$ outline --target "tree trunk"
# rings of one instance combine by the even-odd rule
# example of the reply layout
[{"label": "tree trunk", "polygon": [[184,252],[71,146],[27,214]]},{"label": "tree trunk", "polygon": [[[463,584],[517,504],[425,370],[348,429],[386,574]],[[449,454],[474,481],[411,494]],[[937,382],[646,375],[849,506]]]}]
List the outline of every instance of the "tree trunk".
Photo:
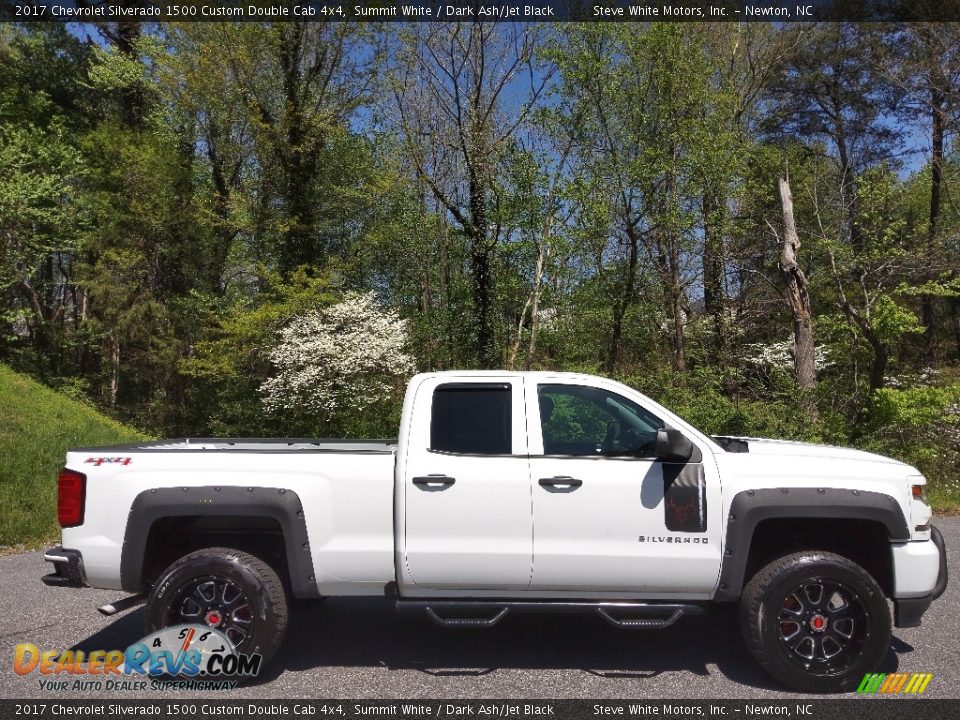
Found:
[{"label": "tree trunk", "polygon": [[834,81],[830,84],[829,93],[831,100],[831,118],[833,125],[832,137],[837,147],[840,170],[840,187],[841,201],[848,213],[848,219],[851,246],[856,254],[863,250],[862,230],[858,218],[858,206],[856,169],[853,164],[850,154],[844,113],[846,109],[843,105],[840,96],[839,79],[843,70],[835,64],[832,69]]},{"label": "tree trunk", "polygon": [[109,404],[111,408],[115,408],[119,389],[120,355],[120,344],[114,331],[110,336],[110,372],[109,395]]},{"label": "tree trunk", "polygon": [[474,169],[470,173],[469,188],[471,221],[468,231],[470,246],[476,346],[477,357],[482,368],[494,368],[499,364],[494,343],[491,310],[491,281],[489,269],[488,229],[485,184],[480,179]]},{"label": "tree trunk", "polygon": [[[661,268],[661,279],[666,295],[670,301],[673,325],[672,344],[674,369],[680,372],[686,372],[685,340],[684,331],[686,316],[684,311],[683,294],[680,277],[680,261],[677,244],[675,240],[675,230],[668,220],[664,241],[660,241],[659,253]],[[673,209],[677,206],[676,189],[678,151],[676,145],[671,143],[670,149],[671,165],[667,172],[665,187],[666,202],[665,209],[665,217],[669,218]]]},{"label": "tree trunk", "polygon": [[536,335],[538,327],[537,314],[539,310],[539,303],[542,292],[542,282],[547,250],[545,239],[537,243],[537,256],[534,271],[534,285],[526,301],[517,324],[515,337],[510,349],[507,364],[507,369],[514,369],[522,340],[522,333],[529,315],[530,333],[526,357],[524,361],[524,368],[529,371],[536,345]]},{"label": "tree trunk", "polygon": [[[537,246],[537,256],[534,275],[534,285],[530,298],[530,336],[524,366],[525,370],[530,370],[535,353],[539,321],[538,315],[543,286],[543,279],[546,262],[549,256],[554,220],[556,192],[567,157],[572,147],[573,141],[572,136],[560,155],[553,178],[550,184],[545,203],[545,214],[542,222],[540,236]],[[517,341],[519,344],[520,336],[518,331]]]},{"label": "tree trunk", "polygon": [[[680,259],[677,253],[677,247],[671,235],[663,238],[664,233],[657,233],[657,238],[655,242],[657,267],[665,305],[669,307],[672,330],[670,337],[671,358],[673,369],[679,372],[685,372],[687,368],[685,346],[685,326],[687,318],[685,295],[680,275]],[[666,232],[672,234],[672,229]]]},{"label": "tree trunk", "polygon": [[536,349],[536,341],[539,324],[538,318],[540,297],[542,293],[542,284],[545,262],[547,257],[548,247],[544,237],[539,245],[535,273],[535,280],[532,298],[530,321],[530,336],[524,368],[529,371]]},{"label": "tree trunk", "polygon": [[621,291],[614,304],[613,310],[611,339],[607,357],[606,368],[607,372],[611,373],[615,372],[619,359],[623,325],[626,312],[632,302],[637,271],[639,247],[639,239],[635,230],[628,224],[627,234],[630,245],[626,277],[623,283]]},{"label": "tree trunk", "polygon": [[784,275],[787,286],[786,300],[791,311],[793,322],[795,370],[798,382],[802,388],[813,388],[816,383],[816,375],[811,307],[807,278],[797,263],[796,253],[800,246],[793,211],[793,201],[788,177],[784,176],[779,179],[779,191],[783,213],[784,231],[781,248],[780,267]]},{"label": "tree trunk", "polygon": [[687,371],[685,349],[685,335],[684,330],[686,319],[686,314],[684,310],[684,293],[679,284],[679,279],[675,277],[675,283],[671,290],[673,322],[673,343],[675,368],[680,372]]},{"label": "tree trunk", "polygon": [[703,197],[704,239],[703,262],[704,301],[705,311],[713,320],[714,336],[710,350],[711,360],[715,365],[722,365],[726,352],[726,332],[724,314],[724,277],[722,204],[716,202],[713,195],[707,191]]},{"label": "tree trunk", "polygon": [[324,141],[318,130],[311,127],[307,117],[310,108],[304,106],[308,96],[300,62],[304,47],[304,27],[300,22],[285,25],[280,35],[279,55],[282,77],[282,90],[285,106],[283,141],[279,143],[276,152],[284,174],[282,189],[289,225],[284,237],[280,255],[281,272],[287,275],[301,265],[322,265],[327,256],[317,232],[318,196],[314,189],[318,171],[318,152]]},{"label": "tree trunk", "polygon": [[[944,106],[945,100],[943,91],[935,84],[931,89],[932,127],[931,137],[932,143],[929,223],[927,237],[926,279],[932,282],[935,278],[932,263],[935,253],[935,246],[939,225],[941,206],[942,178],[944,154]],[[933,360],[936,321],[934,307],[934,296],[925,293],[921,300],[922,321],[924,326],[925,358],[928,363]]]},{"label": "tree trunk", "polygon": [[[420,283],[420,311],[428,327],[432,326],[434,301],[433,274],[435,266],[432,260],[433,253],[431,247],[432,240],[424,230],[428,225],[429,212],[427,207],[426,190],[422,182],[418,182],[418,197],[419,219],[415,233],[417,246],[422,254],[421,261],[422,267]],[[434,344],[432,338],[422,346],[423,359],[429,369],[434,369]]]},{"label": "tree trunk", "polygon": [[435,367],[431,368],[441,370],[461,365],[459,353],[462,345],[457,341],[457,335],[452,326],[452,314],[448,311],[456,305],[453,295],[453,272],[451,258],[449,238],[449,227],[447,215],[440,211],[436,215],[438,225],[437,230],[437,248],[439,265],[438,278],[440,300],[437,307],[443,309],[438,315],[442,323],[442,329],[438,343],[443,342],[443,347],[439,352],[439,360]]},{"label": "tree trunk", "polygon": [[225,133],[222,128],[214,119],[210,119],[207,134],[207,157],[210,165],[213,188],[212,211],[216,219],[213,234],[213,242],[205,266],[204,278],[208,290],[215,292],[220,291],[229,251],[238,232],[231,216],[231,199],[240,177],[240,163],[235,160],[229,170],[220,149],[221,143],[224,142]]},{"label": "tree trunk", "polygon": [[533,291],[528,296],[518,321],[514,339],[511,345],[506,363],[506,368],[512,371],[515,367],[516,359],[522,339],[522,333],[526,323],[526,319],[533,302]]},{"label": "tree trunk", "polygon": [[54,351],[54,341],[51,329],[38,292],[25,279],[16,281],[16,286],[25,297],[30,306],[33,317],[33,323],[28,323],[32,337],[32,342],[36,351],[44,361],[44,372],[48,369],[46,362],[51,359]]},{"label": "tree trunk", "polygon": [[877,337],[873,336],[868,336],[868,340],[873,351],[873,359],[871,364],[870,379],[870,390],[878,390],[884,387],[885,381],[885,376],[889,358],[889,347]]}]

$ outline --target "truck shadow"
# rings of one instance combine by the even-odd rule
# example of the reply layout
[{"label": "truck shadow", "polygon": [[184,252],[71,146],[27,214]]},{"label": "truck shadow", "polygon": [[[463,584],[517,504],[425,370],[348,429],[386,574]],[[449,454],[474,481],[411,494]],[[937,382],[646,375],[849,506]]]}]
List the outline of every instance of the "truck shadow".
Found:
[{"label": "truck shadow", "polygon": [[[665,672],[684,671],[706,677],[712,664],[730,681],[762,689],[784,691],[749,656],[742,641],[735,607],[711,608],[706,615],[681,619],[674,627],[659,631],[636,631],[615,629],[599,617],[525,614],[509,615],[493,628],[477,630],[449,630],[437,626],[425,616],[396,613],[391,602],[380,599],[331,599],[298,610],[292,617],[286,645],[257,682],[269,682],[287,670],[302,671],[324,666],[378,666],[398,670],[415,670],[434,676],[479,676],[501,669],[538,669],[577,670],[610,680],[643,680]],[[895,637],[884,663],[877,671],[892,672],[899,666],[898,652],[909,652],[914,648]]]},{"label": "truck shadow", "polygon": [[[268,684],[287,671],[301,672],[326,667],[383,667],[393,670],[412,670],[434,678],[480,677],[501,669],[577,670],[611,681],[641,681],[666,672],[686,672],[706,678],[712,664],[730,681],[760,689],[784,691],[750,659],[741,640],[735,607],[712,608],[706,615],[682,619],[677,625],[662,631],[635,631],[614,629],[598,617],[522,614],[507,617],[495,627],[482,630],[446,630],[435,625],[425,616],[396,613],[390,601],[378,598],[333,598],[294,608],[285,645],[261,675],[248,685]],[[121,617],[71,648],[86,651],[108,648],[124,648],[143,637],[144,612],[142,608]],[[898,667],[898,653],[910,652],[913,648],[895,636],[884,665],[875,671],[892,672]]]}]

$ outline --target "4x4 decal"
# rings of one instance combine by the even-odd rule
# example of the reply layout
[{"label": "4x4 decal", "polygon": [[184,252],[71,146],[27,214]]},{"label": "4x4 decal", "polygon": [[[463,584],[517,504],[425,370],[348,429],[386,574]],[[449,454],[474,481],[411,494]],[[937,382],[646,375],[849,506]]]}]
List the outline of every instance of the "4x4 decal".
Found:
[{"label": "4x4 decal", "polygon": [[124,466],[131,464],[133,458],[129,457],[93,457],[85,459],[84,463],[91,463],[98,467],[104,464],[118,464]]}]

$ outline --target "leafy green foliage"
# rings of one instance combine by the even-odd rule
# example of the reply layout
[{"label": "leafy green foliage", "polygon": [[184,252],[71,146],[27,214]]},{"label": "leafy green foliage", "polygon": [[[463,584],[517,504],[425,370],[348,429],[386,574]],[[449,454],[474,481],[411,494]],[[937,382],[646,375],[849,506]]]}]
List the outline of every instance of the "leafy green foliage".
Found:
[{"label": "leafy green foliage", "polygon": [[[323,312],[352,292],[372,293],[387,312],[404,320],[417,370],[497,365],[618,375],[708,432],[851,444],[898,457],[927,472],[936,503],[957,507],[956,373],[960,357],[960,213],[946,195],[932,224],[932,189],[954,187],[960,175],[956,146],[918,167],[901,163],[904,121],[926,133],[931,79],[948,70],[956,52],[934,52],[919,38],[878,25],[674,24],[379,28],[348,24],[213,24],[101,27],[104,43],[83,42],[57,23],[0,27],[0,360],[157,435],[392,435],[400,409],[400,380],[367,408],[322,417],[298,412],[264,413],[261,388],[274,371],[269,358],[290,319]],[[789,173],[800,245],[797,258],[808,279],[818,363],[816,390],[800,391],[792,375],[792,321],[779,266],[783,216],[775,183]],[[458,52],[441,59],[450,41],[469,44],[469,69]],[[958,45],[955,27],[935,30],[943,49]],[[944,86],[946,107],[960,106],[956,87]],[[501,56],[520,57],[523,72],[507,69]],[[471,91],[487,113],[466,106]],[[460,97],[442,64],[460,78]],[[62,452],[52,439],[40,453]]]},{"label": "leafy green foliage", "polygon": [[[706,433],[716,435],[771,437],[816,442],[829,442],[831,438],[828,422],[814,422],[797,401],[795,386],[786,374],[777,375],[771,382],[765,383],[704,368],[688,374],[680,374],[668,371],[642,376],[634,375],[624,378],[624,382],[644,392]],[[736,389],[735,393],[730,392],[732,384]]]},{"label": "leafy green foliage", "polygon": [[23,125],[0,125],[0,236],[4,241],[0,251],[0,287],[9,287],[16,283],[33,284],[35,271],[49,255],[74,251],[79,247],[79,228],[83,221],[81,212],[73,201],[70,187],[81,180],[85,170],[80,153],[68,143],[66,130],[59,125],[45,130],[29,124]]},{"label": "leafy green foliage", "polygon": [[865,448],[895,457],[915,466],[928,478],[931,501],[938,507],[955,507],[960,499],[960,405],[960,382],[949,378],[940,385],[921,384],[916,387],[896,388],[884,388],[876,392],[867,419]]},{"label": "leafy green foliage", "polygon": [[287,283],[277,274],[261,268],[258,280],[259,289],[255,303],[247,293],[236,290],[224,299],[209,295],[193,294],[191,301],[206,332],[197,339],[190,355],[180,360],[178,369],[200,387],[210,400],[202,424],[220,434],[270,435],[280,430],[262,410],[259,389],[270,373],[269,352],[275,345],[278,331],[294,317],[331,304],[335,298],[328,277],[314,278],[299,270]]}]

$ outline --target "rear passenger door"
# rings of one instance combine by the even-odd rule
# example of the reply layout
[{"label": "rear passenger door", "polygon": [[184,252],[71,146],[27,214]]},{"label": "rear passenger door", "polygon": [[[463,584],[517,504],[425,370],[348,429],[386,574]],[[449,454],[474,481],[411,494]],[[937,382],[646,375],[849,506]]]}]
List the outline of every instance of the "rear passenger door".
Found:
[{"label": "rear passenger door", "polygon": [[532,516],[524,405],[524,384],[519,376],[498,376],[474,382],[444,382],[442,377],[429,379],[418,390],[414,416],[421,420],[411,425],[403,477],[405,512],[405,558],[407,574],[416,586],[443,588],[524,590],[529,586],[532,569]]}]

